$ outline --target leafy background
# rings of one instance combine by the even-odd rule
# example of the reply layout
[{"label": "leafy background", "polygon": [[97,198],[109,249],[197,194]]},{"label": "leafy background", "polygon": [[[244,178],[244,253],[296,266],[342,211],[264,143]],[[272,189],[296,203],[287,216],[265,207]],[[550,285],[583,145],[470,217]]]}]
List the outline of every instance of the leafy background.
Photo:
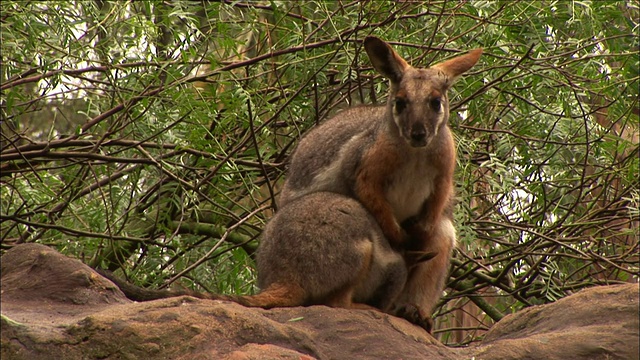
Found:
[{"label": "leafy background", "polygon": [[436,333],[445,344],[462,345],[480,339],[496,320],[523,307],[551,302],[589,286],[638,281],[639,151],[638,142],[639,10],[637,1],[250,1],[4,1],[0,2],[1,47],[0,230],[2,252],[24,241],[48,244],[95,267],[107,268],[145,287],[184,287],[205,291],[244,294],[257,292],[253,259],[261,229],[277,208],[276,200],[290,154],[301,135],[340,109],[362,103],[385,103],[387,82],[373,71],[360,41],[372,33],[390,42],[412,65],[425,67],[477,47],[485,48],[480,62],[453,88],[451,124],[458,146],[456,226],[460,237],[447,290],[436,315]]}]

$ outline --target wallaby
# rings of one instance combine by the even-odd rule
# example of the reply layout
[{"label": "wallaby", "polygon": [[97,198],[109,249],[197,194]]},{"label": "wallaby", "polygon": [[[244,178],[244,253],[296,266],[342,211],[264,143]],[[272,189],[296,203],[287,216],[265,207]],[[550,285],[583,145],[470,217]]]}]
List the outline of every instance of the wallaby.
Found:
[{"label": "wallaby", "polygon": [[[411,66],[396,53],[388,44],[374,36],[367,36],[364,41],[364,47],[375,69],[391,81],[387,106],[363,106],[347,109],[312,130],[301,139],[291,158],[287,177],[279,198],[280,205],[285,206],[299,197],[317,191],[335,192],[358,199],[374,217],[392,246],[407,255],[408,265],[411,269],[406,286],[396,304],[398,314],[429,329],[431,313],[443,290],[447,276],[451,254],[457,240],[452,220],[453,176],[456,158],[454,141],[448,125],[449,107],[447,91],[458,77],[472,67],[479,59],[483,49],[478,49],[428,68],[419,69]],[[411,255],[420,252],[436,254],[431,261],[419,262]]]},{"label": "wallaby", "polygon": [[258,284],[261,290],[258,294],[249,296],[223,295],[190,291],[154,290],[140,288],[117,278],[110,274],[101,273],[116,283],[130,300],[145,301],[182,295],[190,295],[198,298],[233,301],[245,306],[266,308],[317,305],[347,308],[376,309],[388,312],[404,285],[407,277],[407,268],[402,256],[391,248],[375,220],[356,200],[336,193],[316,192],[297,199],[282,207],[268,223],[263,232],[256,257]]}]

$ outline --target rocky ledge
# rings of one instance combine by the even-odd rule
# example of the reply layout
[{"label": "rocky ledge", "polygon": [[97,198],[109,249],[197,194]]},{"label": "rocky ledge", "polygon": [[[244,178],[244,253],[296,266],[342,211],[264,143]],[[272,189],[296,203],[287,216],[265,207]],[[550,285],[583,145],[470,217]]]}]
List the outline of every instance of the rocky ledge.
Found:
[{"label": "rocky ledge", "polygon": [[403,320],[373,311],[336,309],[320,306],[275,309],[269,310],[246,308],[234,303],[182,297],[139,303],[128,300],[115,285],[79,261],[64,256],[45,246],[34,244],[23,244],[10,249],[1,259],[1,359],[225,359],[229,360],[270,359],[561,359],[639,359],[639,284],[592,287],[548,305],[532,307],[506,317],[492,328],[483,341],[466,348],[449,348],[441,344],[423,330]]}]

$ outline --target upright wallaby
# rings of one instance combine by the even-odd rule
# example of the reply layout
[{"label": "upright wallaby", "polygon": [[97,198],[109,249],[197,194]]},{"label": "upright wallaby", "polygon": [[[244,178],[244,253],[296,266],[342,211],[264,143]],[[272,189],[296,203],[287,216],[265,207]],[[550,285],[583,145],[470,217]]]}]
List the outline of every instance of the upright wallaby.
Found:
[{"label": "upright wallaby", "polygon": [[153,290],[140,288],[115,278],[110,274],[104,274],[118,285],[131,300],[144,301],[182,295],[189,295],[206,299],[229,300],[246,306],[268,308],[314,305],[318,304],[346,308],[368,308],[373,307],[387,312],[406,283],[407,268],[403,258],[398,252],[392,250],[375,220],[356,200],[334,193],[318,192],[296,199],[280,209],[265,227],[257,253],[258,286],[262,289],[257,295],[249,296],[222,295],[189,291]]},{"label": "upright wallaby", "polygon": [[336,192],[358,199],[374,217],[392,246],[405,254],[424,252],[437,254],[432,260],[411,264],[412,256],[407,256],[411,270],[406,286],[397,302],[397,313],[428,328],[432,311],[444,288],[451,254],[456,242],[456,236],[451,213],[456,153],[452,135],[448,126],[449,106],[447,91],[458,77],[472,67],[479,59],[483,49],[478,49],[425,69],[412,68],[385,42],[370,35],[364,41],[364,47],[375,69],[390,80],[389,97],[386,106],[361,106],[342,111],[304,136],[292,155],[289,170],[279,200],[283,206],[301,196],[318,191]]}]

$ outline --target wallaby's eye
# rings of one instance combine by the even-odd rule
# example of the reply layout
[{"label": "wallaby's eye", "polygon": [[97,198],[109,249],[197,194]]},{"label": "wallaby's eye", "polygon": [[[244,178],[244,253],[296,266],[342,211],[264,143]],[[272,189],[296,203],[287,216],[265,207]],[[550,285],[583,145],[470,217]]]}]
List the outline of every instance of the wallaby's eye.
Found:
[{"label": "wallaby's eye", "polygon": [[402,113],[406,107],[407,105],[407,101],[403,98],[395,98],[395,109],[398,114]]},{"label": "wallaby's eye", "polygon": [[441,98],[439,97],[437,97],[430,100],[430,105],[434,111],[439,111],[441,107]]}]

